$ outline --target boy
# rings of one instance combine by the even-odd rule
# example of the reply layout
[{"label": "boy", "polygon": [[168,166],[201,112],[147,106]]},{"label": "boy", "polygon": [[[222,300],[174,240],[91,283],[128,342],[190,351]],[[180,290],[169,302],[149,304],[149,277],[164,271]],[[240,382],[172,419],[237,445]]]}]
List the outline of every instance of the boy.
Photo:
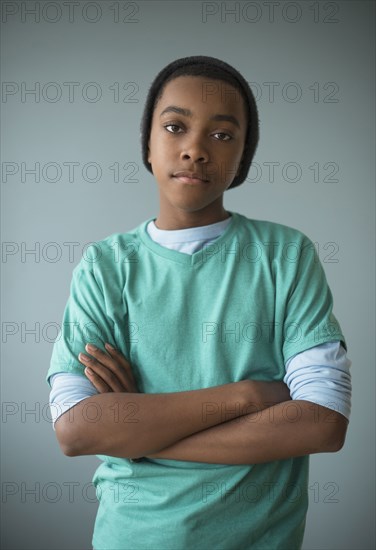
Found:
[{"label": "boy", "polygon": [[159,215],[127,233],[113,235],[99,242],[91,259],[82,260],[74,270],[70,298],[64,314],[62,337],[56,342],[47,379],[52,384],[51,407],[58,407],[55,427],[60,446],[67,456],[95,454],[103,460],[93,479],[100,503],[93,538],[94,550],[219,548],[227,550],[301,548],[306,514],[309,453],[338,451],[344,444],[350,410],[350,378],[345,339],[332,312],[332,296],[312,242],[303,233],[283,225],[249,218],[223,208],[223,192],[244,182],[258,143],[258,113],[252,93],[244,78],[230,65],[212,57],[195,56],[174,61],[158,73],[148,93],[141,128],[143,161],[158,183],[160,203]]}]

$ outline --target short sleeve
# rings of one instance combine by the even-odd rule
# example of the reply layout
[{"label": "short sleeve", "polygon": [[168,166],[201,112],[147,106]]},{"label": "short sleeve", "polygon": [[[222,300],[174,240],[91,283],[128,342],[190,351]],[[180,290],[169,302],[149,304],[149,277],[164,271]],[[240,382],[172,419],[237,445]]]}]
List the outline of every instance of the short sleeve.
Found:
[{"label": "short sleeve", "polygon": [[103,291],[98,283],[92,270],[81,262],[73,271],[72,279],[70,287],[70,295],[64,311],[60,332],[54,344],[49,369],[45,380],[50,384],[49,377],[53,374],[60,372],[74,373],[84,375],[84,366],[78,361],[78,354],[82,352],[89,355],[84,346],[90,342],[105,351],[104,344],[108,342],[114,345],[114,324],[111,318],[107,315]]},{"label": "short sleeve", "polygon": [[283,352],[285,363],[291,356],[323,343],[338,340],[342,343],[343,347],[347,350],[345,339],[338,321],[333,312],[333,298],[322,266],[313,243],[309,238],[303,235],[302,243],[293,273],[294,275],[285,307]]}]

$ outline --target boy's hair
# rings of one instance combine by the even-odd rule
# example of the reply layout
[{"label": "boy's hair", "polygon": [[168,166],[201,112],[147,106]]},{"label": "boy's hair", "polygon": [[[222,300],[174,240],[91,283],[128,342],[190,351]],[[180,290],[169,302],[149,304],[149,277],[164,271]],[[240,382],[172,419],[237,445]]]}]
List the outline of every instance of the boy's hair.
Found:
[{"label": "boy's hair", "polygon": [[198,76],[210,79],[224,81],[239,91],[244,100],[248,120],[243,153],[239,167],[239,172],[228,189],[233,188],[243,183],[246,178],[259,141],[259,127],[258,112],[254,96],[247,82],[237,70],[227,63],[216,58],[205,56],[193,56],[178,59],[170,63],[157,74],[149,89],[140,126],[141,134],[142,160],[147,170],[152,173],[151,165],[148,161],[148,149],[153,113],[167,83],[179,76]]}]

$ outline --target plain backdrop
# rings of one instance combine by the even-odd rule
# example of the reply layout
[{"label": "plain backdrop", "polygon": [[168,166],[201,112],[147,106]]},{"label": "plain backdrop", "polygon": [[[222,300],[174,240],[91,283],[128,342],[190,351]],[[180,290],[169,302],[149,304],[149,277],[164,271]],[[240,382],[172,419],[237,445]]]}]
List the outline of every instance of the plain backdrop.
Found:
[{"label": "plain backdrop", "polygon": [[148,87],[159,70],[176,58],[192,55],[211,55],[235,66],[253,86],[260,112],[261,136],[254,164],[244,185],[225,194],[225,208],[253,218],[271,220],[300,229],[314,241],[334,297],[334,311],[346,336],[353,379],[353,410],[345,447],[338,453],[311,456],[310,503],[303,549],[369,550],[374,547],[374,341],[374,178],[373,159],[375,142],[374,81],[374,3],[366,1],[308,2],[185,2],[159,1],[37,2],[2,2],[2,219],[2,365],[1,376],[2,420],[2,546],[6,550],[76,550],[89,548],[97,507],[91,480],[99,461],[96,457],[68,458],[61,453],[50,422],[48,403],[49,388],[45,381],[54,342],[69,293],[72,271],[90,243],[116,232],[127,232],[159,212],[156,182],[141,163],[139,124]]}]

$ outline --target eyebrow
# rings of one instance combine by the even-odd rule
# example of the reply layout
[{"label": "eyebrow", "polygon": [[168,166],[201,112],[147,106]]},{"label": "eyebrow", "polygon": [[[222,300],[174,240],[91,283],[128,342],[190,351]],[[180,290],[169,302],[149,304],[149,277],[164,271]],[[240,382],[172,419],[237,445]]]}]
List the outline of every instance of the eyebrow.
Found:
[{"label": "eyebrow", "polygon": [[[186,109],[172,105],[170,105],[164,109],[160,115],[160,118],[164,114],[168,112],[174,112],[180,114],[184,116],[191,117],[193,113],[188,109]],[[215,114],[209,119],[216,121],[227,121],[232,123],[240,129],[240,125],[238,120],[235,116],[231,115],[221,114]]]}]

